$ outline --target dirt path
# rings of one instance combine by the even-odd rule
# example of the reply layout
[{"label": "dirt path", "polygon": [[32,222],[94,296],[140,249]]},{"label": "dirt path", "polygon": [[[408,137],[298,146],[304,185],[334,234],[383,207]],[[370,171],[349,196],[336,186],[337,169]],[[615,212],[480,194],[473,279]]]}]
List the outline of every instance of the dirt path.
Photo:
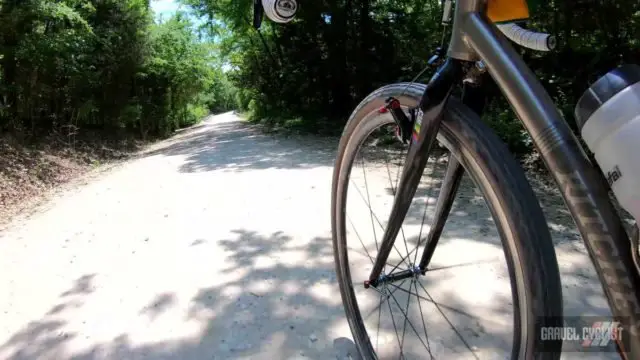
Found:
[{"label": "dirt path", "polygon": [[[337,140],[306,137],[286,138],[269,136],[250,129],[231,113],[210,118],[201,125],[150,149],[136,159],[107,172],[87,184],[60,194],[41,213],[17,222],[0,234],[0,358],[5,359],[278,359],[334,359],[355,358],[334,276],[329,215],[331,175]],[[593,270],[559,198],[545,194],[543,198],[556,242],[563,274],[566,315],[608,313],[599,285],[593,281]],[[466,222],[459,222],[457,238],[472,238],[474,229],[465,230]],[[458,305],[474,307],[472,299]],[[579,358],[574,352],[564,358]]]}]

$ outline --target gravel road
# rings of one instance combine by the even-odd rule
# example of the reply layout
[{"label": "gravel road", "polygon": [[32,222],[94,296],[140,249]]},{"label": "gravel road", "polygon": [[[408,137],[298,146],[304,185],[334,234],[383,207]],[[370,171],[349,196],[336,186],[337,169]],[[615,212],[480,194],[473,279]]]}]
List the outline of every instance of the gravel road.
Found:
[{"label": "gravel road", "polygon": [[[335,280],[329,218],[331,175],[337,140],[308,137],[287,138],[262,134],[231,113],[210,117],[203,123],[149,149],[135,159],[93,177],[89,182],[63,191],[33,216],[17,221],[0,234],[0,359],[98,360],[103,359],[356,359]],[[555,240],[562,271],[566,314],[608,314],[607,304],[570,218],[557,196],[538,188]],[[465,232],[465,223],[459,223],[457,237],[473,237],[473,228]],[[564,358],[591,358],[570,352]],[[474,307],[473,298],[460,305]]]}]

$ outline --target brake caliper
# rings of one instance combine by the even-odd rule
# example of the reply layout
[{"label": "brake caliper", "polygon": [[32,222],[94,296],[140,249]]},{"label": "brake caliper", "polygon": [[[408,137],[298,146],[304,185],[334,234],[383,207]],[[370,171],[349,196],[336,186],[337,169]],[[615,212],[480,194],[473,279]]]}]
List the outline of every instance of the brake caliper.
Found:
[{"label": "brake caliper", "polygon": [[397,98],[392,97],[386,98],[385,110],[390,112],[397,126],[396,136],[400,139],[403,143],[408,144],[411,139],[414,121],[415,121],[414,113],[415,112],[411,111],[411,118],[407,117],[407,116],[401,108],[400,103]]}]

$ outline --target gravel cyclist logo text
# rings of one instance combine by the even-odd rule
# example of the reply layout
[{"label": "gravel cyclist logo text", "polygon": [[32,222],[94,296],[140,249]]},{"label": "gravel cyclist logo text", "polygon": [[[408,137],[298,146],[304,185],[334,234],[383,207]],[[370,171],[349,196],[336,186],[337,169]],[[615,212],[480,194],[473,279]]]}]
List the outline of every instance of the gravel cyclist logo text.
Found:
[{"label": "gravel cyclist logo text", "polygon": [[585,347],[607,346],[611,342],[620,341],[623,329],[618,322],[611,322],[607,321],[605,322],[596,322],[590,327],[583,328],[583,339],[582,346]]},{"label": "gravel cyclist logo text", "polygon": [[540,328],[540,339],[549,344],[559,340],[565,342],[575,342],[577,346],[570,346],[577,351],[598,351],[607,352],[615,349],[615,343],[622,341],[623,337],[627,335],[621,322],[602,319],[593,319],[593,321],[580,321],[581,325],[565,319],[565,326],[550,326]]}]

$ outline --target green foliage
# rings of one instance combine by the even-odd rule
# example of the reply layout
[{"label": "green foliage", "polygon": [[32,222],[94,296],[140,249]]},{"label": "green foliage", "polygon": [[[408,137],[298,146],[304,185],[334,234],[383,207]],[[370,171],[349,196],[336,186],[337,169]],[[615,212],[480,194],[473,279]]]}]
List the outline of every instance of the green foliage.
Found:
[{"label": "green foliage", "polygon": [[238,104],[236,100],[237,92],[236,88],[222,71],[218,67],[214,71],[211,84],[209,85],[208,90],[202,99],[203,103],[206,104],[207,108],[214,113],[226,111],[238,108]]},{"label": "green foliage", "polygon": [[505,102],[498,102],[493,104],[487,110],[485,114],[484,120],[502,139],[510,149],[510,150],[516,154],[526,154],[532,150],[531,145],[528,140],[528,136],[520,122],[516,119],[514,114],[510,110]]},{"label": "green foliage", "polygon": [[0,84],[0,130],[12,130],[32,133],[89,128],[110,131],[133,131],[144,137],[166,135],[178,128],[193,124],[209,112],[225,110],[233,107],[234,89],[213,59],[215,54],[209,43],[199,41],[187,16],[180,13],[162,23],[154,23],[148,0],[1,0],[0,5],[0,45],[2,80]]},{"label": "green foliage", "polygon": [[[248,112],[253,119],[285,125],[289,119],[301,118],[308,122],[327,121],[339,130],[354,108],[369,92],[386,83],[411,80],[423,67],[435,48],[442,45],[444,31],[441,25],[441,0],[347,0],[301,1],[297,18],[290,23],[281,25],[265,20],[259,33],[251,28],[251,0],[185,0],[201,15],[210,17],[210,29],[231,66],[229,77],[239,89],[236,95],[238,107]],[[605,2],[558,0],[540,2],[527,26],[556,35],[559,41],[559,50],[549,53],[524,52],[525,60],[535,70],[570,123],[575,101],[597,77],[623,62],[640,62],[640,3],[636,0],[604,1]],[[485,118],[516,153],[527,152],[531,149],[519,123],[506,102],[500,101],[493,105]],[[433,72],[428,70],[420,81],[425,82]]]},{"label": "green foliage", "polygon": [[[253,120],[301,131],[318,131],[329,128],[339,131],[355,106],[371,91],[386,83],[410,80],[422,69],[436,47],[443,45],[442,9],[440,0],[347,0],[301,1],[297,18],[286,25],[275,24],[266,19],[259,33],[251,27],[252,0],[181,0],[192,9],[189,14],[181,12],[161,23],[154,23],[148,0],[0,0],[0,128],[26,131],[93,128],[118,131],[133,131],[143,136],[168,134],[178,128],[192,124],[207,113],[239,109]],[[523,52],[525,59],[539,77],[570,123],[575,101],[595,79],[619,64],[640,60],[640,3],[636,0],[593,2],[558,0],[541,2],[527,26],[554,34],[559,40],[558,50],[550,53]],[[485,119],[516,153],[528,153],[531,149],[530,142],[506,102],[498,101],[491,105]],[[196,26],[190,21],[192,13],[206,20]],[[419,81],[425,82],[433,72],[428,70]]]}]

